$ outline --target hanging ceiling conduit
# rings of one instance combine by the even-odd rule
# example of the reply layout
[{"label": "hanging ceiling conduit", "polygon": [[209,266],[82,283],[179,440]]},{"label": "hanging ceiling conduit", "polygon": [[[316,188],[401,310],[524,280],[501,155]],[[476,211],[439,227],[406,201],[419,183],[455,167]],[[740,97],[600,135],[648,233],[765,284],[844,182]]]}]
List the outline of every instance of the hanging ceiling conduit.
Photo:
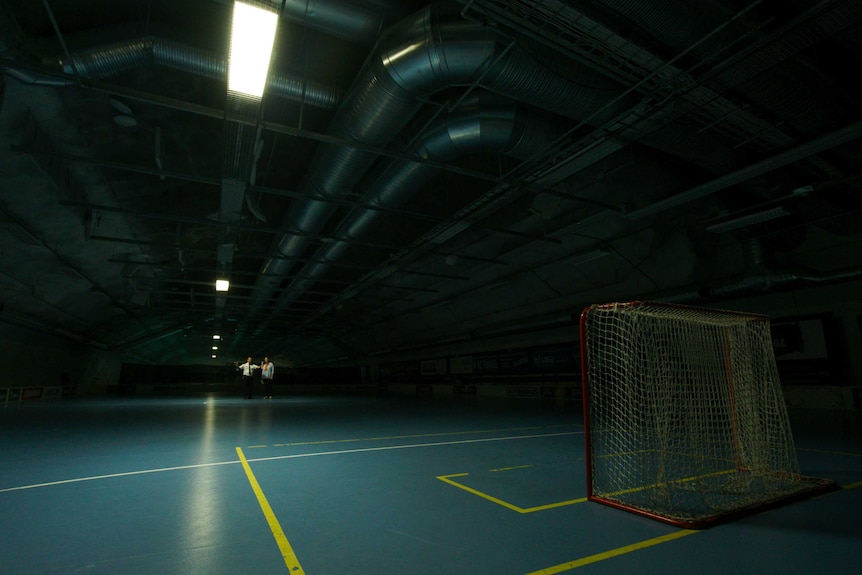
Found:
[{"label": "hanging ceiling conduit", "polygon": [[705,197],[732,186],[746,181],[791,163],[808,158],[817,154],[860,138],[862,134],[862,121],[857,121],[822,136],[796,146],[773,156],[751,164],[699,185],[626,214],[629,219],[639,219],[656,215],[665,211]]},{"label": "hanging ceiling conduit", "polygon": [[[330,125],[329,134],[365,145],[385,148],[423,106],[423,99],[447,87],[472,85],[575,118],[588,116],[601,109],[621,89],[619,85],[586,69],[572,77],[572,63],[538,45],[526,49],[519,44],[510,49],[506,40],[491,29],[467,21],[435,4],[404,20],[383,35]],[[286,278],[291,268],[290,258],[298,258],[309,246],[308,234],[317,234],[336,210],[333,203],[314,199],[337,200],[350,192],[378,157],[357,148],[322,144],[314,158],[300,188],[310,200],[295,203],[281,225],[286,233],[275,248],[277,258],[266,260],[255,286],[253,309],[258,310],[267,303],[281,282],[272,276]]]},{"label": "hanging ceiling conduit", "polygon": [[[464,100],[458,109],[441,118],[423,132],[421,137],[406,151],[422,159],[449,162],[466,155],[480,152],[501,153],[520,159],[528,158],[549,145],[563,133],[564,127],[501,97],[481,91]],[[355,211],[333,234],[335,239],[321,247],[311,259],[315,262],[306,265],[296,273],[303,278],[290,281],[286,290],[280,294],[275,311],[256,329],[256,335],[265,330],[270,321],[308,290],[331,269],[331,263],[344,258],[353,241],[367,235],[374,228],[380,226],[385,218],[385,212],[372,209]],[[371,184],[362,204],[378,207],[394,209],[403,205],[440,171],[432,165],[402,159],[386,164],[369,177]]]},{"label": "hanging ceiling conduit", "polygon": [[[662,100],[670,88],[676,105],[637,121],[617,132],[616,137],[626,141],[639,140],[647,146],[675,154],[716,174],[723,173],[750,159],[738,147],[769,154],[793,145],[797,140],[752,112],[741,109],[708,87],[715,86],[721,90],[738,82],[737,70],[743,78],[753,70],[768,70],[780,64],[794,64],[794,54],[827,35],[836,33],[858,18],[853,12],[859,0],[836,5],[832,0],[825,0],[775,31],[769,37],[755,36],[745,47],[726,58],[727,47],[754,34],[756,25],[748,14],[762,0],[756,0],[734,15],[716,9],[687,11],[664,5],[651,5],[645,14],[642,3],[625,0],[600,0],[610,9],[646,30],[672,50],[682,50],[671,61],[664,62],[558,0],[544,0],[539,9],[526,0],[507,0],[504,7],[499,0],[460,0],[470,9],[477,10],[527,35],[538,36],[545,45],[552,45],[576,59],[599,59],[598,67],[614,66],[607,73],[627,72],[638,88],[648,99]],[[685,141],[679,139],[674,125],[649,134],[662,125],[685,114],[706,127],[692,135],[688,129]],[[580,159],[575,145],[570,163],[578,169],[615,151],[620,146],[604,146],[602,154],[590,153],[589,159]],[[695,61],[689,73],[673,66],[683,55]],[[713,152],[718,142],[739,142],[733,149],[727,144],[723,155]],[[713,153],[708,155],[696,154],[704,139]],[[649,113],[648,106],[631,109],[632,117]],[[830,170],[822,160],[812,156],[811,161],[821,169]],[[690,76],[706,66],[711,68],[699,77]],[[657,85],[656,94],[642,89]],[[600,136],[609,131],[603,127],[595,133]],[[712,158],[725,158],[723,165]],[[564,165],[562,169],[569,173],[574,171]],[[779,44],[783,47],[778,50],[770,48]]]},{"label": "hanging ceiling conduit", "polygon": [[[62,70],[77,77],[94,78],[109,77],[146,66],[155,65],[178,70],[220,81],[226,81],[227,67],[225,58],[169,39],[149,36],[143,38],[130,40],[80,51],[59,60]],[[387,1],[364,2],[361,6],[346,6],[342,3],[326,0],[315,2],[282,2],[280,12],[282,16],[345,38],[370,43],[387,20],[402,15],[404,9]],[[229,122],[226,126],[226,140],[241,140],[243,145],[227,146],[224,166],[235,166],[223,173],[219,217],[222,222],[239,222],[246,185],[246,148],[252,147],[257,149],[260,143],[260,129],[256,135],[242,126],[234,126]],[[341,91],[300,77],[271,73],[267,82],[267,94],[327,109],[336,107],[341,98]],[[226,277],[232,263],[235,242],[229,233],[223,235],[218,248],[217,268],[221,277]],[[61,79],[49,78],[45,80],[26,70],[16,77],[23,82],[56,86],[77,84],[71,80],[65,83]],[[224,315],[225,300],[224,296],[217,298],[215,316],[220,319]],[[25,38],[21,35],[19,44],[23,46]],[[239,130],[234,139],[231,132]]]},{"label": "hanging ceiling conduit", "polygon": [[[453,23],[440,23],[431,17],[430,7],[396,29],[376,52],[380,57],[375,62],[379,67],[384,60],[384,72],[390,72],[398,78],[389,77],[390,83],[395,82],[393,93],[415,98],[417,91],[431,92],[432,86],[422,86],[423,77],[439,84],[438,89],[445,86],[447,77],[451,76],[453,81],[458,81],[458,76],[472,80],[477,74],[498,79],[497,89],[533,101],[532,91],[526,84],[524,78],[536,72],[536,62],[520,51],[520,59],[513,56],[499,62],[493,61],[493,55],[500,51],[492,34],[484,28],[458,21]],[[157,41],[153,46],[153,58],[169,66],[190,67],[206,75],[222,75],[224,67],[207,55],[192,49],[186,49],[177,43]],[[114,57],[119,56],[120,62],[125,58],[140,58],[140,48],[132,48],[133,43],[102,52],[96,51],[90,59],[97,69],[103,66],[110,70]],[[320,202],[312,202],[309,211],[288,219],[285,227],[302,230],[302,226],[290,225],[316,223],[318,227],[322,226],[314,215],[320,211]],[[372,105],[354,112],[355,117],[382,119],[384,107],[374,110]],[[426,37],[417,45],[410,42],[410,34],[432,35],[436,27],[440,28],[439,42]],[[354,130],[344,121],[340,126],[334,121],[335,132],[349,137],[362,130]],[[328,152],[320,156],[338,156],[337,151],[346,149],[329,145]],[[384,121],[386,132],[393,133],[396,120],[392,123]],[[447,65],[450,61],[459,63],[456,70],[438,67]],[[551,79],[553,84],[563,84],[570,89],[573,83]],[[548,78],[542,78],[533,83],[540,86],[548,85]],[[611,97],[610,92],[595,91],[606,100]],[[416,65],[410,63],[421,58],[416,57],[428,56],[427,60]],[[372,82],[379,77],[367,72],[364,76]],[[444,46],[451,38],[462,43]],[[549,107],[561,107],[565,102],[557,101]],[[315,190],[315,183],[310,183],[305,189]],[[479,59],[465,57],[477,54],[484,55]],[[397,48],[407,48],[408,54],[401,53]],[[494,69],[488,73],[487,68],[492,61]],[[538,105],[542,105],[547,98],[539,98]],[[386,142],[368,140],[372,145]],[[381,85],[387,85],[386,77],[382,77]],[[335,164],[335,168],[342,172],[342,165]],[[287,262],[281,261],[281,267],[288,267]],[[369,101],[376,102],[373,93]],[[314,181],[311,172],[307,179]],[[265,300],[268,295],[264,291],[262,296]],[[577,86],[579,92],[584,92],[581,86]],[[297,93],[288,89],[288,95]],[[317,173],[327,169],[319,168]],[[392,59],[386,54],[393,54]],[[326,163],[321,160],[318,165]]]},{"label": "hanging ceiling conduit", "polygon": [[653,298],[660,301],[690,304],[714,301],[775,292],[783,290],[837,284],[862,280],[862,268],[855,267],[826,273],[821,273],[789,269],[771,264],[768,252],[766,252],[761,239],[755,237],[740,239],[745,266],[742,272],[735,277]]},{"label": "hanging ceiling conduit", "polygon": [[[804,51],[858,22],[862,15],[862,0],[820,0],[804,10],[792,21],[783,25],[778,37],[771,37],[762,43],[756,42],[735,54],[731,61],[716,62],[710,54],[761,23],[750,20],[728,31],[728,37],[717,37],[695,49],[692,54],[703,58],[711,79],[706,85],[714,85],[721,93],[732,87],[736,93],[748,94],[761,103],[761,108],[785,120],[787,124],[809,136],[817,133],[824,124],[833,124],[855,105],[852,96],[834,92],[828,78],[821,76],[818,82],[796,82],[807,89],[787,90],[787,83],[775,81],[776,77],[803,77],[812,75],[811,67],[805,64]],[[628,0],[601,0],[602,4],[632,22],[656,39],[676,50],[682,50],[705,36],[722,20],[728,18],[723,8],[695,3],[678,6],[671,3],[647,3]],[[811,85],[822,86],[820,91],[810,90]],[[836,99],[845,96],[841,105],[836,105]],[[763,38],[762,32],[754,41]]]},{"label": "hanging ceiling conduit", "polygon": [[[734,55],[720,62],[720,77],[712,71],[706,75],[706,85],[735,85],[736,71],[740,71],[742,79],[753,70],[764,70],[783,62],[794,63],[793,54],[828,34],[835,34],[860,17],[853,9],[859,4],[858,0],[839,4],[825,0],[770,35],[769,41],[756,42],[739,55]],[[717,141],[711,131],[702,130],[692,135],[690,130],[680,131],[677,124],[669,124],[662,129],[655,118],[633,124],[617,134],[624,140],[637,140],[649,147],[685,158],[693,164],[706,168],[713,174],[734,174],[733,184],[742,184],[764,172],[738,167],[751,158],[742,151],[729,148],[722,154],[714,154]],[[637,12],[642,6],[638,3],[603,0],[614,10],[635,22],[641,23],[650,33],[675,49],[683,49],[698,57],[702,65],[721,52],[721,43],[713,39],[701,44],[700,40],[727,28],[719,23],[727,14],[711,18],[674,11],[662,12],[661,7],[652,7],[647,18]],[[794,138],[765,123],[758,116],[738,112],[722,116],[721,125],[744,140],[746,147],[760,151],[786,150],[798,142]],[[852,125],[822,137],[825,146],[815,151],[809,149],[797,159],[805,159],[828,174],[835,171],[814,154],[854,138],[856,130]],[[713,186],[724,179],[720,178],[702,185],[709,190],[665,199],[628,214],[628,217],[653,215],[665,209],[710,193],[728,185]],[[589,153],[589,158],[573,155],[570,163],[574,169],[561,162],[560,171],[571,174],[620,149],[621,145],[603,147],[600,153]],[[580,17],[572,20],[571,26],[580,30],[587,19]],[[609,33],[599,39],[609,42],[626,42]],[[574,9],[561,6],[557,21],[564,14],[578,14]],[[700,115],[716,105],[714,98],[708,107],[697,110]],[[478,0],[474,4],[487,7],[494,2]],[[681,27],[679,18],[692,18],[688,25]],[[747,24],[734,32],[740,35],[746,33]],[[682,95],[683,101],[688,101],[696,92]],[[763,160],[762,165],[774,165],[774,159]],[[743,11],[727,22],[734,22],[747,11]],[[711,47],[720,44],[716,54],[710,54]],[[698,150],[711,149],[711,154],[698,154]],[[685,73],[669,69],[673,77]],[[783,48],[763,50],[780,43]],[[696,35],[684,36],[696,28]],[[547,9],[555,1],[542,4]],[[607,132],[604,126],[595,133]],[[515,3],[507,3],[506,11]]]},{"label": "hanging ceiling conduit", "polygon": [[7,75],[26,85],[54,87],[60,87],[76,85],[78,83],[72,78],[59,78],[27,70],[22,70],[14,64],[19,61],[26,61],[33,51],[30,40],[21,29],[5,2],[0,2],[0,73]]},{"label": "hanging ceiling conduit", "polygon": [[[644,115],[643,111],[633,107],[630,112],[611,122],[597,132],[601,138],[607,139],[600,148],[596,148],[594,140],[598,137],[593,135],[590,144],[584,147],[588,152],[589,158],[581,158],[562,169],[568,173],[572,173],[570,166],[577,165],[577,169],[581,169],[622,148],[626,140],[637,140],[645,134],[655,130],[672,119],[668,117],[658,122]],[[675,142],[674,147],[677,154],[681,150],[685,151],[698,148],[689,140],[684,142]],[[704,141],[708,141],[710,146],[715,146],[714,138],[709,134],[703,134],[698,137]],[[613,136],[607,137],[616,131],[621,132],[622,136],[620,141]],[[554,151],[554,156],[558,159],[563,156]],[[607,96],[608,100],[613,96]],[[594,119],[588,117],[588,121]]]},{"label": "hanging ceiling conduit", "polygon": [[[324,33],[328,35],[364,45],[373,44],[382,30],[409,14],[409,4],[398,0],[269,0],[269,3],[280,8],[283,19]],[[220,4],[233,5],[234,0],[213,0]]]},{"label": "hanging ceiling conduit", "polygon": [[[432,5],[398,24],[381,38],[331,125],[329,134],[382,148],[421,107],[421,99],[452,85],[476,85],[576,119],[590,118],[591,122],[600,123],[615,116],[615,112],[628,107],[625,98],[609,109],[605,104],[623,91],[620,86],[588,69],[578,70],[577,80],[572,80],[571,61],[522,38],[512,51],[507,49],[504,39],[491,29],[448,13],[439,5]],[[322,145],[303,182],[302,191],[311,198],[338,199],[353,188],[374,160],[374,156],[356,149],[332,145]],[[333,203],[311,199],[296,203],[281,225],[288,232],[277,246],[276,253],[284,258],[298,258],[311,243],[306,235],[292,235],[290,231],[316,235],[335,210]],[[270,298],[279,284],[278,277],[286,277],[293,266],[288,259],[271,259],[261,267],[263,275],[256,283],[254,310],[260,309]],[[541,59],[534,56],[537,51],[542,51]]]},{"label": "hanging ceiling conduit", "polygon": [[[411,45],[406,40],[400,44],[405,47],[409,47],[409,51],[414,54],[428,56],[426,67],[430,67],[430,70],[423,70],[418,68],[411,71],[418,76],[430,76],[435,80],[444,72],[435,66],[442,65],[446,62],[445,57],[446,53],[450,53],[455,56],[455,47],[450,52],[437,46],[432,42],[426,45]],[[415,86],[427,89],[427,86],[421,86],[421,81],[416,81],[412,74],[408,74],[404,77],[399,76],[397,79],[390,79],[396,86],[390,95],[395,99],[401,95],[410,96],[415,94],[415,91],[404,94],[406,90],[398,88],[406,88],[413,89],[415,80]],[[399,65],[399,62],[406,62],[408,58],[394,50],[391,50],[387,53],[393,55],[392,60],[385,60],[393,72],[398,72],[408,67]],[[440,25],[442,30],[442,25],[427,20],[421,23],[412,18],[409,22],[415,23],[412,27],[413,30],[424,34],[435,25]],[[389,114],[382,113],[383,107],[379,108],[381,111],[379,116],[373,115],[371,108],[375,106],[370,106],[365,112],[366,116],[385,120],[381,122],[386,124],[386,130],[390,130],[393,125],[388,122]],[[353,131],[345,122],[338,126],[334,122],[333,126],[341,128],[340,134],[352,136],[354,131],[361,133],[361,128]],[[489,36],[491,34],[485,31],[478,34],[475,40],[481,43],[486,43],[492,41]],[[331,157],[345,157],[337,155],[339,148],[332,146],[328,146],[328,155]],[[377,63],[378,65],[383,58],[389,58],[384,47],[376,52],[381,56]],[[407,36],[407,31],[410,27],[409,23],[403,26],[399,26],[399,30],[403,31],[402,37]],[[396,34],[389,34],[387,46],[394,46],[395,42],[391,40]],[[312,183],[306,187],[306,191],[314,191],[316,186]],[[493,57],[487,57],[482,60],[483,63],[489,63],[493,61]],[[504,67],[502,61],[494,65],[494,69],[499,69]],[[340,165],[334,165],[335,169],[339,171],[346,168]],[[480,75],[485,71],[480,65],[477,69]],[[456,23],[455,26],[464,27],[463,23]],[[356,115],[361,117],[358,111],[353,111]],[[466,47],[461,49],[470,52]],[[384,78],[381,83],[387,84]],[[393,104],[392,108],[399,107]],[[535,67],[535,61],[531,64]],[[463,69],[457,72],[463,73]],[[444,56],[442,60],[438,57]],[[322,167],[318,170],[326,169]],[[373,96],[370,100],[374,101]],[[534,69],[530,71],[535,73]],[[343,147],[339,150],[345,150]],[[320,163],[325,165],[324,161]],[[448,69],[444,73],[448,73]],[[421,95],[425,95],[424,91]],[[374,144],[377,142],[370,142]]]},{"label": "hanging ceiling conduit", "polygon": [[738,277],[713,284],[699,287],[694,293],[687,292],[677,297],[680,304],[683,297],[692,300],[723,299],[755,293],[767,293],[790,288],[841,283],[862,279],[862,269],[858,268],[847,269],[823,274],[791,269],[774,263],[771,251],[760,236],[751,236],[745,231],[740,231],[735,234],[741,246],[744,264],[744,269]]},{"label": "hanging ceiling conduit", "polygon": [[[161,66],[225,82],[227,75],[227,60],[222,56],[168,39],[151,36],[125,41],[75,52],[71,56],[71,62],[64,58],[59,59],[64,72],[71,74],[74,69],[83,78],[104,78],[152,65]],[[336,108],[341,97],[341,90],[299,76],[270,73],[265,93],[325,109]]]},{"label": "hanging ceiling conduit", "polygon": [[[151,36],[147,36],[78,52],[72,55],[72,60],[85,77],[100,78],[155,64],[218,80],[225,80],[226,63],[223,57],[173,40]],[[341,0],[275,0],[271,3],[280,7],[282,16],[285,20],[317,30],[329,35],[363,45],[371,45],[378,37],[380,32],[408,14],[408,6],[398,0],[356,0],[348,2]],[[14,62],[31,53],[31,44],[4,5],[0,9],[0,70],[25,84],[57,87],[78,85],[74,78],[65,79],[50,75],[40,75],[38,71],[16,68]],[[271,74],[266,93],[326,109],[335,109],[341,97],[340,89],[313,82],[291,75]],[[60,64],[65,73],[72,74],[72,64],[61,57]],[[233,0],[213,0],[218,3],[233,6]]]}]

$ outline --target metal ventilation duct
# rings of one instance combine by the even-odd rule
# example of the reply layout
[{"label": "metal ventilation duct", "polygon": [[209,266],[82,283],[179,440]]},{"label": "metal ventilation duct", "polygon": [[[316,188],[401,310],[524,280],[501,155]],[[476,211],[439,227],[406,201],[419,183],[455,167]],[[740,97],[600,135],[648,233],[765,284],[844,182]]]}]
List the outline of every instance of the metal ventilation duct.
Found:
[{"label": "metal ventilation duct", "polygon": [[[152,65],[162,66],[225,82],[227,66],[225,57],[168,39],[151,36],[125,41],[73,53],[70,60],[60,58],[60,65],[67,74],[76,74],[86,78],[103,78]],[[342,95],[339,89],[296,76],[272,73],[268,79],[267,93],[290,100],[327,109],[335,109]]]},{"label": "metal ventilation duct", "polygon": [[[619,86],[588,70],[571,71],[571,62],[540,46],[524,42],[510,43],[489,28],[467,21],[435,4],[400,22],[381,38],[328,129],[330,135],[354,141],[364,146],[385,147],[423,105],[422,99],[450,86],[472,85],[575,118],[586,118],[601,110],[621,90]],[[354,187],[376,159],[376,155],[360,149],[322,143],[301,186],[302,193],[312,199],[295,205],[281,225],[288,232],[275,247],[279,258],[265,261],[253,296],[257,307],[267,302],[280,282],[271,276],[286,276],[291,267],[290,258],[300,257],[310,243],[309,234],[317,234],[335,210],[332,200],[340,198]],[[599,123],[611,115],[609,110],[605,116],[593,118]]]},{"label": "metal ventilation duct", "polygon": [[[407,152],[424,159],[447,162],[462,156],[479,152],[501,153],[517,158],[525,159],[543,150],[563,134],[564,128],[509,101],[486,93],[473,95],[457,109],[424,131],[418,140]],[[279,297],[276,311],[268,317],[277,316],[279,311],[287,307],[326,274],[332,262],[342,259],[350,248],[350,241],[364,237],[386,217],[383,212],[371,209],[359,212],[341,225],[334,235],[336,239],[319,249],[312,259],[318,262],[305,265],[298,273],[304,279],[294,279]],[[400,207],[417,193],[440,170],[432,165],[406,160],[397,160],[388,164],[371,178],[372,183],[364,201],[368,205],[389,208]],[[266,328],[267,321],[259,329]]]}]

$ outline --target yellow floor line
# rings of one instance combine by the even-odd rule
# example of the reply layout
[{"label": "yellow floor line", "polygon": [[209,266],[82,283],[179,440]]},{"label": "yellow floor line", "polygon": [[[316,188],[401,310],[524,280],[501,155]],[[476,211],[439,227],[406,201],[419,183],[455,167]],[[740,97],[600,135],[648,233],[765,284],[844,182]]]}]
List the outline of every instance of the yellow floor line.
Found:
[{"label": "yellow floor line", "polygon": [[437,476],[437,479],[480,497],[509,509],[523,514],[523,509],[519,507],[474,489],[466,486],[451,479],[453,477],[460,477],[467,476],[467,473],[462,473],[458,474],[455,474],[443,476]]},{"label": "yellow floor line", "polygon": [[495,497],[467,486],[452,479],[454,477],[463,477],[468,475],[468,473],[461,473],[435,477],[439,480],[506,508],[519,513],[524,514],[556,508],[586,502],[587,498],[582,498],[553,503],[529,508],[523,508],[507,502]]},{"label": "yellow floor line", "polygon": [[277,443],[270,445],[259,445],[247,446],[251,448],[282,447],[288,447],[345,443],[351,443],[369,441],[381,441],[449,436],[481,434],[490,433],[498,433],[516,431],[523,431],[576,426],[581,426],[578,424],[556,424],[552,425],[475,430],[419,434],[354,438],[323,440],[302,442],[284,443]]},{"label": "yellow floor line", "polygon": [[639,542],[601,553],[596,554],[555,566],[529,573],[526,575],[553,575],[618,556],[666,542],[699,532],[698,530],[680,530],[667,535]]},{"label": "yellow floor line", "polygon": [[306,575],[298,560],[263,492],[253,473],[243,452],[240,447],[235,447],[248,479],[284,559],[285,564],[291,574],[298,575]]},{"label": "yellow floor line", "polygon": [[500,472],[516,470],[520,469],[524,469],[532,467],[532,465],[520,465],[522,466],[518,466],[499,468],[491,469],[488,471],[493,472]]},{"label": "yellow floor line", "polygon": [[[631,552],[670,541],[685,536],[700,532],[700,530],[688,530],[684,529],[679,531],[660,537],[644,541],[605,552],[589,556],[551,567],[532,572],[525,575],[554,575]],[[842,490],[852,489],[862,487],[862,481],[842,486]],[[835,493],[833,492],[819,496],[822,497]],[[450,480],[449,482],[456,485],[460,485]]]}]

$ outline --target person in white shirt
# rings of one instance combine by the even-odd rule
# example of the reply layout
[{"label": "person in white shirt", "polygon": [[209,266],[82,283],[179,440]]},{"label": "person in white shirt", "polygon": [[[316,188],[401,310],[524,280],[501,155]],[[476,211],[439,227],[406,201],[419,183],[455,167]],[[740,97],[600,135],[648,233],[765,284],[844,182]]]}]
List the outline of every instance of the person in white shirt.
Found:
[{"label": "person in white shirt", "polygon": [[252,363],[252,358],[248,356],[246,363],[237,366],[237,369],[240,371],[244,388],[244,399],[251,399],[253,395],[253,370],[260,368],[261,367]]},{"label": "person in white shirt", "polygon": [[265,394],[264,399],[272,399],[272,382],[274,374],[274,364],[269,361],[268,357],[265,357],[263,362],[261,365],[261,376],[262,382],[265,386]]}]

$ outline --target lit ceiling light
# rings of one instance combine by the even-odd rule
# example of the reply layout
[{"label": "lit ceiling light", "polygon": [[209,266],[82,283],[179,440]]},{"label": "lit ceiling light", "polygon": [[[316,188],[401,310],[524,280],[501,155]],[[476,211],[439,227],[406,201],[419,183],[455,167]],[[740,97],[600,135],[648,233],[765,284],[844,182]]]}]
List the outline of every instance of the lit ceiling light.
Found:
[{"label": "lit ceiling light", "polygon": [[212,354],[211,356],[214,360],[217,356],[216,354]]},{"label": "lit ceiling light", "polygon": [[229,291],[229,285],[230,285],[228,280],[224,280],[220,279],[216,281],[215,287],[216,291],[225,292]]},{"label": "lit ceiling light", "polygon": [[218,350],[218,346],[212,346],[212,350]]},{"label": "lit ceiling light", "polygon": [[238,1],[234,3],[228,71],[228,90],[242,94],[259,98],[263,96],[279,16],[274,12]]},{"label": "lit ceiling light", "polygon": [[212,337],[213,340],[220,340],[221,338],[222,337],[218,334],[214,334]]}]

